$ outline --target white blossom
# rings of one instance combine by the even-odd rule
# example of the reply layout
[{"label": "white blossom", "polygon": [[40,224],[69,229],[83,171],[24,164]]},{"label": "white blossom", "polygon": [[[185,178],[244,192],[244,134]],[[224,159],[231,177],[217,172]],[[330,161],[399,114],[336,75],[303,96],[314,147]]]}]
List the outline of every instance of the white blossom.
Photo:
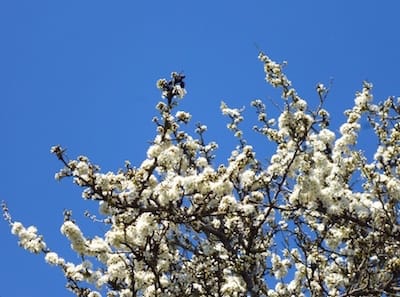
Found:
[{"label": "white blossom", "polygon": [[243,281],[239,276],[232,275],[228,275],[226,276],[225,277],[225,281],[221,289],[223,296],[241,296],[245,291],[245,285]]},{"label": "white blossom", "polygon": [[37,228],[34,226],[30,226],[26,228],[19,222],[12,222],[11,232],[19,237],[19,242],[20,246],[29,251],[34,253],[38,253],[46,250],[46,245],[44,241],[43,242],[42,237],[37,234]]},{"label": "white blossom", "polygon": [[[118,172],[103,172],[85,156],[78,156],[76,160],[69,160],[61,146],[52,146],[51,151],[64,166],[56,175],[57,179],[71,177],[82,190],[82,198],[98,205],[98,213],[85,213],[89,220],[104,225],[84,235],[70,211],[65,211],[60,231],[66,237],[77,256],[70,262],[49,249],[35,226],[25,228],[23,224],[13,220],[5,203],[3,207],[4,217],[23,248],[33,253],[43,254],[46,262],[61,269],[67,280],[67,287],[79,296],[99,297],[104,293],[107,297],[160,296],[285,296],[387,296],[400,294],[399,260],[400,146],[400,100],[390,97],[378,104],[373,103],[372,84],[364,83],[361,90],[355,94],[354,106],[345,112],[346,121],[331,129],[329,112],[323,108],[330,89],[318,83],[316,102],[302,99],[284,73],[286,63],[277,63],[261,52],[259,57],[264,66],[266,82],[281,91],[282,101],[277,103],[280,114],[270,119],[270,106],[258,99],[252,101],[258,123],[253,129],[272,144],[268,148],[256,151],[259,143],[252,145],[241,127],[244,117],[244,108],[232,108],[222,101],[220,107],[222,114],[228,117],[227,127],[236,138],[237,144],[230,152],[226,161],[217,161],[218,142],[208,140],[206,124],[196,124],[194,137],[184,129],[192,117],[190,113],[176,109],[181,98],[186,94],[184,74],[171,72],[171,78],[156,81],[163,99],[156,106],[157,117],[153,118],[156,131],[143,160],[137,168],[127,161]],[[371,124],[368,154],[359,148],[364,122]]]},{"label": "white blossom", "polygon": [[48,252],[47,254],[46,252],[45,260],[46,262],[52,265],[63,265],[65,264],[65,260],[64,259],[59,257],[55,252]]},{"label": "white blossom", "polygon": [[71,221],[67,220],[69,221],[65,221],[61,227],[61,233],[65,235],[71,242],[71,246],[76,252],[84,254],[86,250],[85,239],[82,233],[77,225]]}]

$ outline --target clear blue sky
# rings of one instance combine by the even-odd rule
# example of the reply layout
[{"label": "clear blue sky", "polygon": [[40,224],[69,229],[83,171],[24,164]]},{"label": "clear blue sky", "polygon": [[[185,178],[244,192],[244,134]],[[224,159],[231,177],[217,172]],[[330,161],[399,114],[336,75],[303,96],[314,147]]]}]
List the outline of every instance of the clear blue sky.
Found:
[{"label": "clear blue sky", "polygon": [[[37,226],[51,248],[71,260],[79,260],[69,250],[69,244],[59,232],[63,208],[71,208],[83,229],[88,225],[81,213],[95,205],[82,202],[79,189],[67,180],[56,182],[53,177],[61,165],[49,152],[51,145],[60,144],[66,147],[69,157],[85,154],[106,171],[119,169],[127,159],[137,166],[144,158],[148,143],[153,138],[155,129],[151,119],[156,113],[154,107],[161,97],[154,84],[158,78],[168,76],[171,71],[184,71],[187,77],[187,96],[180,107],[192,113],[194,122],[201,121],[209,126],[208,140],[218,140],[220,147],[218,160],[223,163],[234,143],[225,128],[226,120],[220,115],[219,106],[221,99],[236,107],[247,106],[247,124],[250,128],[254,123],[249,102],[256,98],[279,101],[277,93],[265,84],[262,65],[257,59],[258,47],[278,61],[288,60],[287,74],[303,97],[311,101],[316,100],[315,85],[320,82],[328,83],[332,77],[334,84],[327,103],[336,127],[343,118],[342,112],[352,104],[355,91],[360,89],[363,80],[373,81],[376,100],[392,95],[400,95],[399,57],[400,49],[399,1],[286,1],[122,1],[40,1],[0,1],[0,165],[0,198],[7,201],[15,220]],[[73,296],[64,289],[65,280],[59,270],[44,263],[43,257],[30,254],[20,249],[4,221],[0,221],[0,269],[1,297]],[[255,146],[262,147],[261,138],[252,137]],[[101,226],[94,226],[89,232],[101,232]],[[260,151],[258,157],[268,157],[268,152]],[[366,150],[372,143],[365,140]]]}]

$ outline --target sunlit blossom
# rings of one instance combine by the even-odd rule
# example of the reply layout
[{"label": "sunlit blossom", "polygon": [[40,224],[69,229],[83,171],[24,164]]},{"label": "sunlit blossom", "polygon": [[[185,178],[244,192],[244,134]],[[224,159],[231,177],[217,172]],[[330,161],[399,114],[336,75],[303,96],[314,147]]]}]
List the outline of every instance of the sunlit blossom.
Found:
[{"label": "sunlit blossom", "polygon": [[[190,296],[386,296],[399,294],[399,261],[400,145],[400,101],[392,97],[379,104],[373,103],[372,85],[366,82],[355,95],[353,107],[344,112],[346,120],[333,129],[328,112],[324,107],[329,89],[320,82],[316,87],[316,103],[302,99],[284,73],[286,63],[277,63],[261,52],[259,57],[264,67],[266,81],[281,92],[280,114],[271,118],[270,106],[259,98],[252,101],[258,123],[253,128],[270,146],[260,149],[259,143],[252,145],[246,137],[248,132],[240,127],[245,118],[244,107],[231,107],[222,101],[220,105],[221,112],[227,119],[227,127],[237,143],[224,162],[217,161],[218,143],[225,145],[224,139],[212,140],[204,123],[191,126],[192,114],[175,108],[186,94],[184,74],[172,71],[170,79],[159,79],[156,84],[163,98],[156,106],[157,116],[153,118],[156,134],[149,144],[144,160],[136,166],[127,161],[117,172],[103,172],[85,156],[78,156],[76,160],[69,160],[61,146],[52,146],[51,151],[64,166],[55,176],[57,180],[69,177],[82,189],[82,198],[98,205],[98,213],[85,212],[87,219],[98,225],[92,230],[81,229],[70,211],[65,211],[61,231],[78,257],[69,262],[49,249],[35,226],[26,227],[13,219],[3,203],[4,217],[23,248],[33,253],[43,253],[46,262],[61,269],[67,279],[67,288],[78,296],[98,297],[103,296]],[[369,142],[371,154],[367,154],[359,147],[364,123],[368,123],[375,138]],[[187,127],[197,135],[192,136]]]}]

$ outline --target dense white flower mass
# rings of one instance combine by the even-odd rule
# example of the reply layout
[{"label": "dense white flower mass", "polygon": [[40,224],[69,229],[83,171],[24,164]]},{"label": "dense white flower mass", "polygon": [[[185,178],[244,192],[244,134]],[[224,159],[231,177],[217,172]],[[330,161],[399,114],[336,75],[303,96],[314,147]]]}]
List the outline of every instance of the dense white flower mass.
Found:
[{"label": "dense white flower mass", "polygon": [[46,251],[46,245],[42,238],[42,237],[37,234],[37,228],[34,226],[30,226],[27,228],[24,227],[22,223],[18,222],[13,222],[11,225],[11,232],[19,237],[19,242],[20,246],[29,251],[34,253],[38,253]]},{"label": "dense white flower mass", "polygon": [[[46,262],[61,269],[67,279],[67,288],[77,296],[85,297],[114,296],[126,297],[141,296],[151,297],[196,296],[281,297],[304,296],[400,296],[400,102],[391,96],[381,104],[373,104],[372,84],[364,83],[361,91],[356,93],[353,107],[345,112],[347,118],[337,131],[330,128],[330,117],[324,106],[329,89],[320,83],[315,87],[319,101],[315,110],[309,108],[314,105],[299,96],[283,71],[285,64],[279,64],[261,52],[259,58],[263,62],[267,82],[282,92],[282,112],[277,118],[270,118],[266,105],[259,98],[251,102],[257,113],[258,124],[253,128],[275,147],[273,154],[257,153],[244,137],[241,128],[244,108],[232,108],[222,101],[221,111],[228,119],[227,127],[238,141],[225,164],[215,164],[214,155],[218,147],[216,142],[206,142],[207,125],[196,124],[195,137],[180,127],[190,123],[192,115],[184,111],[175,111],[179,100],[186,95],[184,75],[173,71],[170,79],[161,79],[156,83],[164,99],[155,106],[159,115],[153,119],[157,133],[147,150],[146,158],[135,168],[127,161],[123,170],[104,173],[85,156],[80,156],[75,160],[68,160],[59,145],[50,149],[65,166],[55,175],[57,179],[69,177],[82,189],[82,198],[99,202],[99,214],[87,215],[95,221],[105,223],[104,233],[92,237],[86,236],[67,210],[61,229],[80,259],[70,263],[48,248],[35,227],[26,227],[12,219],[7,207],[3,205],[4,215],[22,247],[34,253],[44,253]],[[368,121],[377,138],[369,143],[375,150],[371,159],[358,146],[362,123]]]}]

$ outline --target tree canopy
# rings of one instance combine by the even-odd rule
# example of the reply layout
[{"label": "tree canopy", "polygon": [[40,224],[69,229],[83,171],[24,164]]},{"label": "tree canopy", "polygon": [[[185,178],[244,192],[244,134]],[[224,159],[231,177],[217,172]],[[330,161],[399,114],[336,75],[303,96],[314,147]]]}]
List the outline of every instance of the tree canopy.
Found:
[{"label": "tree canopy", "polygon": [[[226,164],[215,164],[214,155],[219,144],[206,141],[207,125],[198,124],[193,136],[183,128],[192,120],[189,112],[179,110],[179,101],[186,95],[185,75],[174,71],[169,78],[156,81],[163,98],[157,105],[158,116],[153,119],[157,132],[147,151],[147,157],[137,168],[128,162],[117,172],[103,172],[84,155],[71,160],[66,157],[64,148],[58,144],[50,149],[64,166],[56,175],[56,179],[71,178],[82,190],[83,199],[99,201],[99,214],[87,214],[93,221],[102,222],[106,227],[105,233],[94,237],[86,237],[69,211],[65,211],[61,232],[71,241],[71,247],[82,259],[75,263],[69,262],[50,248],[34,226],[27,227],[13,218],[3,202],[4,218],[10,223],[12,233],[18,236],[20,246],[33,253],[44,254],[46,262],[60,268],[65,275],[68,289],[79,297],[118,296],[124,297],[139,296],[395,296],[400,295],[400,231],[399,212],[400,190],[400,100],[391,96],[380,103],[373,103],[372,83],[364,82],[360,91],[355,94],[354,107],[345,111],[346,119],[337,134],[330,129],[330,113],[323,107],[330,89],[319,83],[315,89],[320,102],[311,110],[307,101],[300,96],[284,73],[284,65],[273,61],[262,52],[258,58],[263,62],[267,83],[281,90],[281,113],[277,119],[270,117],[265,103],[258,99],[251,101],[259,120],[254,129],[276,148],[270,157],[254,150],[244,137],[240,124],[244,120],[242,110],[221,102],[221,112],[229,118],[228,128],[238,140]],[[356,148],[362,120],[367,120],[374,132],[376,144],[372,161],[368,159],[363,151]]]}]

